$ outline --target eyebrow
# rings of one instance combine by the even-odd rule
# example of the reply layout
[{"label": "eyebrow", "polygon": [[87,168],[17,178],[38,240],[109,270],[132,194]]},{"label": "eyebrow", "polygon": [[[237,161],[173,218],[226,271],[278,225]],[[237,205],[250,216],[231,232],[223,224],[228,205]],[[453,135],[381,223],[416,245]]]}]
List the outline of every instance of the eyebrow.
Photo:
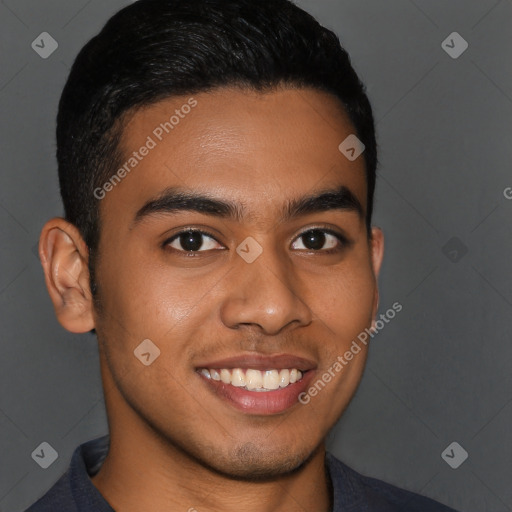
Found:
[{"label": "eyebrow", "polygon": [[[166,189],[158,196],[149,200],[137,211],[131,225],[130,229],[147,217],[158,214],[174,214],[185,211],[192,211],[211,216],[242,222],[245,215],[245,209],[241,204],[215,197],[208,194],[198,192],[180,187],[171,187]],[[312,194],[286,201],[281,211],[280,222],[285,222],[295,218],[309,214],[318,213],[336,210],[356,212],[360,218],[364,218],[364,209],[361,203],[352,191],[347,187],[343,185],[336,189],[325,189]]]}]

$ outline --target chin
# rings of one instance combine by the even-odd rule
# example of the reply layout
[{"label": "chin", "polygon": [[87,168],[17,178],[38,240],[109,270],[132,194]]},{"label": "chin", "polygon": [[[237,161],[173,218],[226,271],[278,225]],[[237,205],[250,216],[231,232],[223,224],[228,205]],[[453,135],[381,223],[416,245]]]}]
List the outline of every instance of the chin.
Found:
[{"label": "chin", "polygon": [[275,447],[263,449],[254,443],[246,442],[236,447],[225,457],[216,457],[214,461],[204,461],[201,456],[198,461],[216,473],[234,480],[259,482],[272,481],[299,471],[305,466],[313,456],[316,450],[312,452],[305,449],[293,451],[288,448],[282,449]]}]

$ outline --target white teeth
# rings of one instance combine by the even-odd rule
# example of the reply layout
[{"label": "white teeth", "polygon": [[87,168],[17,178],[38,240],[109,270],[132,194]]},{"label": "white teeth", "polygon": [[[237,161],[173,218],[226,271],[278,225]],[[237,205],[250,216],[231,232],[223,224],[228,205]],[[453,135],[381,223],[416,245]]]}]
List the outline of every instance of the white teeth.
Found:
[{"label": "white teeth", "polygon": [[290,384],[290,378],[289,380],[290,375],[290,371],[288,369],[284,369],[280,371],[280,379],[279,386],[283,388],[284,387],[288,386],[289,382]]},{"label": "white teeth", "polygon": [[279,388],[279,379],[280,381],[279,372],[276,370],[268,370],[264,372],[263,381],[263,386],[265,389],[274,390]]},{"label": "white teeth", "polygon": [[232,371],[231,382],[232,385],[238,387],[242,387],[246,385],[246,379],[244,374],[242,370],[238,368]]},{"label": "white teeth", "polygon": [[244,388],[251,391],[269,391],[287,387],[288,385],[296,382],[301,379],[303,375],[301,371],[296,369],[281,369],[283,370],[272,369],[264,371],[253,369],[243,369],[239,368],[231,369],[219,369],[221,370],[201,368],[200,373],[206,378],[218,381],[238,387]]},{"label": "white teeth", "polygon": [[220,373],[220,378],[222,382],[226,384],[230,384],[231,382],[231,373],[230,371],[226,369],[222,369]]},{"label": "white teeth", "polygon": [[263,387],[263,379],[261,371],[257,370],[248,369],[246,372],[246,386],[248,390],[253,390],[258,389]]}]

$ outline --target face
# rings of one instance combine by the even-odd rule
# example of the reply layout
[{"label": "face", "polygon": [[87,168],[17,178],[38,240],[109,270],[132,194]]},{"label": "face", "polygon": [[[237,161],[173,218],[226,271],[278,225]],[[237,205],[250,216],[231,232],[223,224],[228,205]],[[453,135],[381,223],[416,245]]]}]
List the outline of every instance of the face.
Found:
[{"label": "face", "polygon": [[[333,363],[349,349],[353,340],[370,325],[378,307],[376,279],[382,255],[382,233],[374,227],[372,240],[368,238],[365,225],[366,185],[363,155],[350,162],[337,147],[354,129],[335,98],[319,91],[284,89],[265,94],[220,88],[213,92],[165,100],[135,113],[124,129],[122,144],[126,161],[137,151],[137,162],[116,185],[108,186],[100,203],[101,229],[96,276],[102,308],[93,312],[104,372],[115,384],[114,400],[123,400],[140,422],[150,427],[161,439],[216,471],[236,477],[270,477],[293,470],[314,453],[351,399],[362,375],[366,357],[366,346],[340,371],[332,372]],[[330,369],[334,376],[304,404],[297,398],[309,390]],[[109,415],[122,410],[107,396]],[[161,127],[175,113],[171,129]],[[145,364],[133,352],[144,353]]]}]

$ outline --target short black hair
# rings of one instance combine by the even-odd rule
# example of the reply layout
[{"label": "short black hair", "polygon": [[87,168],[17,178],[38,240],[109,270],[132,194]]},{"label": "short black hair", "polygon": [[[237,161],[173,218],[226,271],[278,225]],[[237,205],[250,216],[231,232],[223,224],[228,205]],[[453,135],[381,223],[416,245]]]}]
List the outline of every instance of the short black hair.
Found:
[{"label": "short black hair", "polygon": [[99,242],[99,200],[94,194],[95,189],[102,186],[122,164],[120,144],[126,114],[169,97],[208,91],[223,86],[233,86],[264,92],[283,85],[295,88],[310,87],[332,94],[340,100],[354,127],[356,135],[363,143],[367,185],[366,226],[370,237],[377,159],[375,131],[372,109],[363,85],[352,66],[348,55],[333,32],[320,25],[312,16],[288,0],[139,0],[116,13],[96,36],[83,47],[74,62],[61,96],[57,118],[57,157],[60,188],[66,219],[78,228],[90,251],[91,288],[94,296],[96,286],[94,280],[94,258]]}]

